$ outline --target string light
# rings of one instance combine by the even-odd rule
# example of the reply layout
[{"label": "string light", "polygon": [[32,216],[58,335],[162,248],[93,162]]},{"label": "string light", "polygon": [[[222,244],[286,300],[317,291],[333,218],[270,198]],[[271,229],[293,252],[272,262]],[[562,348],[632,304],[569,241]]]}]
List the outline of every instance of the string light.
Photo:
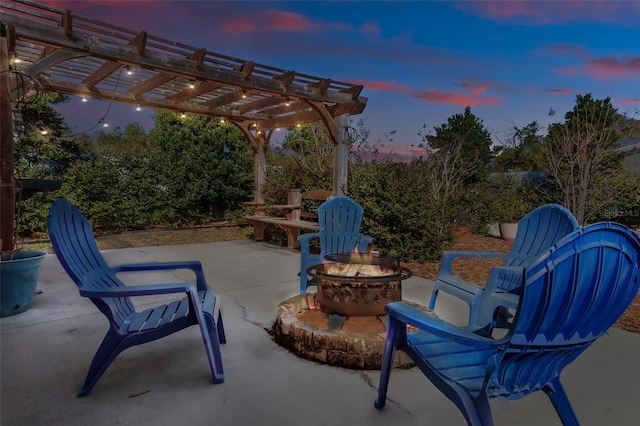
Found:
[{"label": "string light", "polygon": [[142,107],[138,104],[136,107],[136,111],[141,111],[142,109]]},{"label": "string light", "polygon": [[189,87],[190,89],[194,89],[195,87],[195,82],[191,81],[193,82],[190,82]]},{"label": "string light", "polygon": [[85,103],[88,101],[88,100],[85,95],[82,95],[82,102]]},{"label": "string light", "polygon": [[130,67],[131,66],[126,66],[126,74],[128,75],[132,75],[133,73],[133,72]]}]

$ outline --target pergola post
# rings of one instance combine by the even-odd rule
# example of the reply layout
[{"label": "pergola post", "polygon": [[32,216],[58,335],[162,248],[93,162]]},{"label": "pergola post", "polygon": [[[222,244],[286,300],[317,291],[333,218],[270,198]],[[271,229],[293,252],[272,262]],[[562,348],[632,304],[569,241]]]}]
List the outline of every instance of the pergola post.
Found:
[{"label": "pergola post", "polygon": [[348,165],[348,159],[350,147],[349,146],[350,142],[348,129],[349,125],[349,114],[338,115],[334,120],[335,126],[338,130],[336,137],[336,142],[334,146],[333,173],[333,186],[332,190],[334,195],[347,195],[347,189]]},{"label": "pergola post", "polygon": [[13,235],[14,231],[15,188],[13,178],[14,172],[13,149],[14,145],[13,140],[13,132],[12,103],[10,100],[9,79],[9,64],[7,38],[3,30],[3,34],[0,38],[0,238],[2,242],[1,251],[11,251],[14,247]]},{"label": "pergola post", "polygon": [[257,150],[254,154],[254,169],[255,189],[254,202],[264,202],[263,192],[264,188],[266,172],[266,152],[268,145],[265,139],[258,134],[257,143]]}]

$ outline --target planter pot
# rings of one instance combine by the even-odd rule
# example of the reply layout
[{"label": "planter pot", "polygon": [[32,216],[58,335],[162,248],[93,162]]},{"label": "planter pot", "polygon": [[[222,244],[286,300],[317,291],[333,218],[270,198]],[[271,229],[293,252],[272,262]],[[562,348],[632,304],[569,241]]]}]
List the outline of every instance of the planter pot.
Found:
[{"label": "planter pot", "polygon": [[19,251],[14,254],[13,259],[9,259],[9,254],[4,254],[0,266],[0,287],[1,293],[0,302],[1,308],[0,317],[4,317],[21,313],[28,309],[36,289],[39,273],[39,269],[42,261],[47,253],[43,251]]},{"label": "planter pot", "polygon": [[499,228],[501,237],[506,240],[511,240],[515,239],[517,232],[518,227],[518,223],[516,222],[510,223],[503,222],[499,223]]},{"label": "planter pot", "polygon": [[449,226],[449,231],[453,237],[453,241],[456,243],[469,243],[471,238],[473,228],[470,226],[453,226]]}]

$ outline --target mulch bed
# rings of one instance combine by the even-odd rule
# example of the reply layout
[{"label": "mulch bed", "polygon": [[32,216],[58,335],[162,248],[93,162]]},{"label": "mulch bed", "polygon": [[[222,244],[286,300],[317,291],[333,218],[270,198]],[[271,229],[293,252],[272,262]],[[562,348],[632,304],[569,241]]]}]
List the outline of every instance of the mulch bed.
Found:
[{"label": "mulch bed", "polygon": [[[176,230],[162,230],[130,232],[115,235],[101,236],[96,239],[100,249],[108,249],[165,245],[203,243],[221,241],[244,240],[251,238],[253,227],[249,226],[236,226],[232,223],[217,223],[206,227]],[[486,281],[490,268],[501,262],[490,259],[458,259],[453,262],[453,271],[462,278],[473,283],[482,284]],[[472,235],[467,243],[457,243],[448,250],[457,251],[479,251],[507,253],[511,246],[511,242],[497,237],[477,235]],[[620,319],[615,323],[614,327],[640,334],[640,292]],[[422,263],[408,262],[402,264],[413,271],[414,275],[432,280],[436,280],[440,262],[428,262]]]},{"label": "mulch bed", "polygon": [[[452,265],[452,271],[458,276],[469,282],[477,284],[484,284],[488,276],[490,268],[501,263],[501,260],[483,259],[477,259],[466,258],[464,259],[455,259]],[[511,241],[504,240],[496,237],[476,235],[472,235],[469,242],[464,244],[456,244],[448,250],[453,251],[476,251],[505,253],[509,251],[511,246]],[[629,307],[622,316],[614,325],[614,327],[629,331],[636,333],[640,333],[640,293],[638,293]],[[436,262],[416,263],[418,262],[408,262],[403,265],[412,270],[414,275],[432,280],[436,279],[440,263]]]}]

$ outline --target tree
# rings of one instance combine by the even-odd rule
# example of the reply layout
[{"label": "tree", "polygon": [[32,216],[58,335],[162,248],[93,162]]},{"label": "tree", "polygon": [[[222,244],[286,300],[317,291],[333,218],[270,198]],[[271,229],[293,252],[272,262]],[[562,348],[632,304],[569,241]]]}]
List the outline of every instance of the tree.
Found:
[{"label": "tree", "polygon": [[148,157],[154,147],[153,140],[146,133],[143,127],[136,123],[132,123],[125,126],[123,129],[118,126],[108,133],[101,130],[96,133],[96,138],[94,146],[96,154],[107,157]]},{"label": "tree", "polygon": [[89,149],[86,139],[71,137],[71,132],[63,117],[52,106],[57,104],[67,102],[69,97],[55,93],[48,93],[40,96],[29,102],[19,104],[16,109],[15,126],[18,132],[14,148],[14,160],[16,176],[23,178],[59,178]]},{"label": "tree", "polygon": [[209,220],[213,218],[222,217],[227,210],[238,209],[241,202],[250,198],[253,191],[253,155],[243,134],[234,125],[227,123],[223,124],[211,118],[190,115],[185,117],[172,112],[156,111],[155,116],[156,124],[150,135],[157,146],[157,151],[153,159],[156,167],[161,171],[158,184],[162,189],[163,200],[171,214],[170,221],[191,220]]},{"label": "tree", "polygon": [[521,128],[514,126],[510,138],[510,143],[506,146],[500,146],[495,148],[499,153],[495,159],[499,171],[505,172],[510,170],[513,171],[531,171],[540,170],[546,168],[546,164],[544,154],[542,150],[542,138],[539,134],[540,128],[539,124],[535,120],[527,125]]},{"label": "tree", "polygon": [[448,119],[447,123],[435,128],[435,135],[419,133],[423,141],[419,146],[425,148],[427,152],[426,166],[424,179],[430,184],[430,194],[438,214],[434,225],[440,234],[446,234],[449,225],[470,226],[472,221],[470,212],[475,201],[472,194],[476,194],[475,185],[485,180],[487,172],[487,166],[491,156],[491,138],[489,133],[484,127],[481,120],[472,114],[470,107],[466,107],[463,114],[455,114]]},{"label": "tree", "polygon": [[599,188],[593,183],[599,180],[604,181],[607,175],[619,173],[622,167],[623,156],[614,151],[617,137],[614,127],[620,117],[608,98],[601,100],[595,100],[588,94],[584,96],[578,95],[573,110],[565,113],[565,122],[550,125],[548,135],[544,142],[543,147],[549,171],[563,195],[565,207],[572,211],[580,224],[584,224],[587,219],[593,212],[588,212],[588,200]]},{"label": "tree", "polygon": [[299,128],[291,128],[285,138],[281,148],[275,149],[267,159],[268,165],[264,192],[267,199],[273,199],[285,197],[287,189],[295,188],[304,191],[312,189],[331,189],[332,185],[333,161],[333,147],[325,127],[322,123],[314,122]]},{"label": "tree", "polygon": [[[72,137],[70,130],[63,117],[52,107],[57,104],[67,102],[69,97],[55,93],[48,93],[33,97],[27,102],[17,104],[15,111],[15,121],[16,135],[13,153],[15,174],[16,178],[27,178],[49,180],[61,180],[67,171],[80,161],[83,155],[90,151],[86,137]],[[17,198],[15,231],[22,236],[46,229],[47,210],[59,192],[42,191],[23,201],[21,195]]]},{"label": "tree", "polygon": [[471,109],[468,105],[463,114],[456,114],[448,118],[447,123],[435,128],[435,135],[419,133],[423,141],[420,145],[430,151],[442,150],[453,155],[457,151],[461,152],[457,159],[453,167],[462,171],[464,184],[480,182],[486,177],[487,165],[491,158],[491,135],[484,127],[480,119],[471,113]]}]

